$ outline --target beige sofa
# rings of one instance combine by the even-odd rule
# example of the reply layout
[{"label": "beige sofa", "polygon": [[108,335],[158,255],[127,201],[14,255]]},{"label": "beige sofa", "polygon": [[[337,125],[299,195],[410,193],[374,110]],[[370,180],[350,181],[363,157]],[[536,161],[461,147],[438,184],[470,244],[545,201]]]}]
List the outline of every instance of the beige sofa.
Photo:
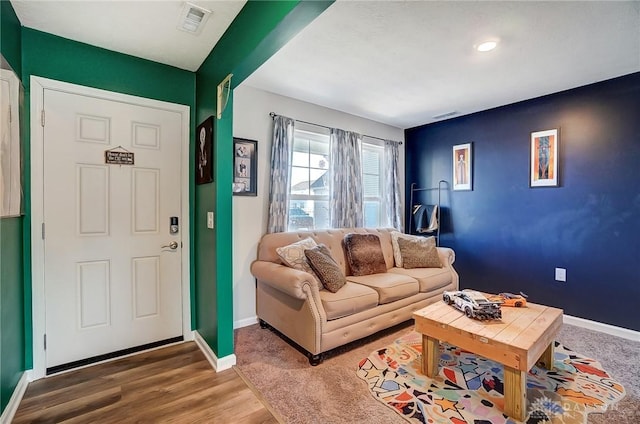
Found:
[{"label": "beige sofa", "polygon": [[[305,350],[311,364],[316,366],[322,359],[322,353],[410,319],[413,312],[441,299],[443,290],[457,290],[459,279],[452,265],[456,257],[451,249],[438,247],[438,254],[443,267],[406,269],[395,267],[391,236],[392,229],[368,229],[359,228],[265,234],[259,244],[257,258],[251,265],[251,271],[257,280],[257,315],[263,327],[271,326]],[[290,244],[311,236],[316,242],[325,244],[329,249],[333,258],[347,277],[347,284],[335,293],[320,289],[314,278],[308,273],[283,265],[275,249]],[[387,270],[385,273],[362,276],[351,276],[343,247],[344,236],[349,233],[371,233],[379,236]]]}]

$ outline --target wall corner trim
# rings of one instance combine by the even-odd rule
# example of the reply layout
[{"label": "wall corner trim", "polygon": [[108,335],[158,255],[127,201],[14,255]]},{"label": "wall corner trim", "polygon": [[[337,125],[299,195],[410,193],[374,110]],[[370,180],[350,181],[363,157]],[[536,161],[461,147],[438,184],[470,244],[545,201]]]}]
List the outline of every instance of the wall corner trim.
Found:
[{"label": "wall corner trim", "polygon": [[619,337],[638,342],[640,342],[640,332],[599,322],[568,315],[564,314],[563,319],[564,323],[600,332]]},{"label": "wall corner trim", "polygon": [[224,371],[233,367],[236,363],[236,358],[235,354],[228,355],[219,359],[207,343],[197,331],[194,331],[194,339],[196,343],[216,372]]},{"label": "wall corner trim", "polygon": [[13,421],[14,416],[17,411],[21,401],[28,386],[28,384],[31,380],[31,371],[27,369],[22,375],[16,386],[10,399],[0,418],[0,423],[9,423]]}]

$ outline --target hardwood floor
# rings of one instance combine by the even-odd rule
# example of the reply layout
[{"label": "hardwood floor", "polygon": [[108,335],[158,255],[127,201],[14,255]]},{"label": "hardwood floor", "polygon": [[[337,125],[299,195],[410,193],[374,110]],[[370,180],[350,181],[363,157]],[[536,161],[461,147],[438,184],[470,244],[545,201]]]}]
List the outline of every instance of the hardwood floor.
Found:
[{"label": "hardwood floor", "polygon": [[272,424],[281,422],[270,411],[259,395],[255,393],[236,368],[216,373],[193,341],[179,344],[46,378],[30,383],[14,418],[13,423],[218,423]]}]

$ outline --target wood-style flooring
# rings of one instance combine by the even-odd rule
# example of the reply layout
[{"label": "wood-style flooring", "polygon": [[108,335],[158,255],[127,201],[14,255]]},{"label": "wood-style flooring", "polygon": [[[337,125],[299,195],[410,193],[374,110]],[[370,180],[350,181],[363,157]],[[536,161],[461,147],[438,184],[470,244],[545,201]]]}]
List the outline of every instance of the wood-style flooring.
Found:
[{"label": "wood-style flooring", "polygon": [[235,368],[216,373],[194,342],[186,342],[97,365],[49,377],[30,383],[12,423],[219,423],[274,424],[280,422],[270,411],[260,396],[256,394]]}]

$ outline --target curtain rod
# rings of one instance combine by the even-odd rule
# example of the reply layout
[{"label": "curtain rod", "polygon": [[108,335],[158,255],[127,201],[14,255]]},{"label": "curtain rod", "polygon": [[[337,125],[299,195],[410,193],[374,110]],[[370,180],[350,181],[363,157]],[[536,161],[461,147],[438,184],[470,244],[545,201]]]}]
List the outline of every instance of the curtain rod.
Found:
[{"label": "curtain rod", "polygon": [[[328,129],[334,129],[331,127],[327,126],[302,120],[294,119],[294,121],[302,123],[320,127]],[[366,137],[375,139],[383,141],[392,141],[400,144],[401,146],[404,142],[393,141],[395,140],[389,140],[378,137],[362,134],[363,137]],[[279,115],[273,112],[268,113],[272,118],[272,119]]]}]

